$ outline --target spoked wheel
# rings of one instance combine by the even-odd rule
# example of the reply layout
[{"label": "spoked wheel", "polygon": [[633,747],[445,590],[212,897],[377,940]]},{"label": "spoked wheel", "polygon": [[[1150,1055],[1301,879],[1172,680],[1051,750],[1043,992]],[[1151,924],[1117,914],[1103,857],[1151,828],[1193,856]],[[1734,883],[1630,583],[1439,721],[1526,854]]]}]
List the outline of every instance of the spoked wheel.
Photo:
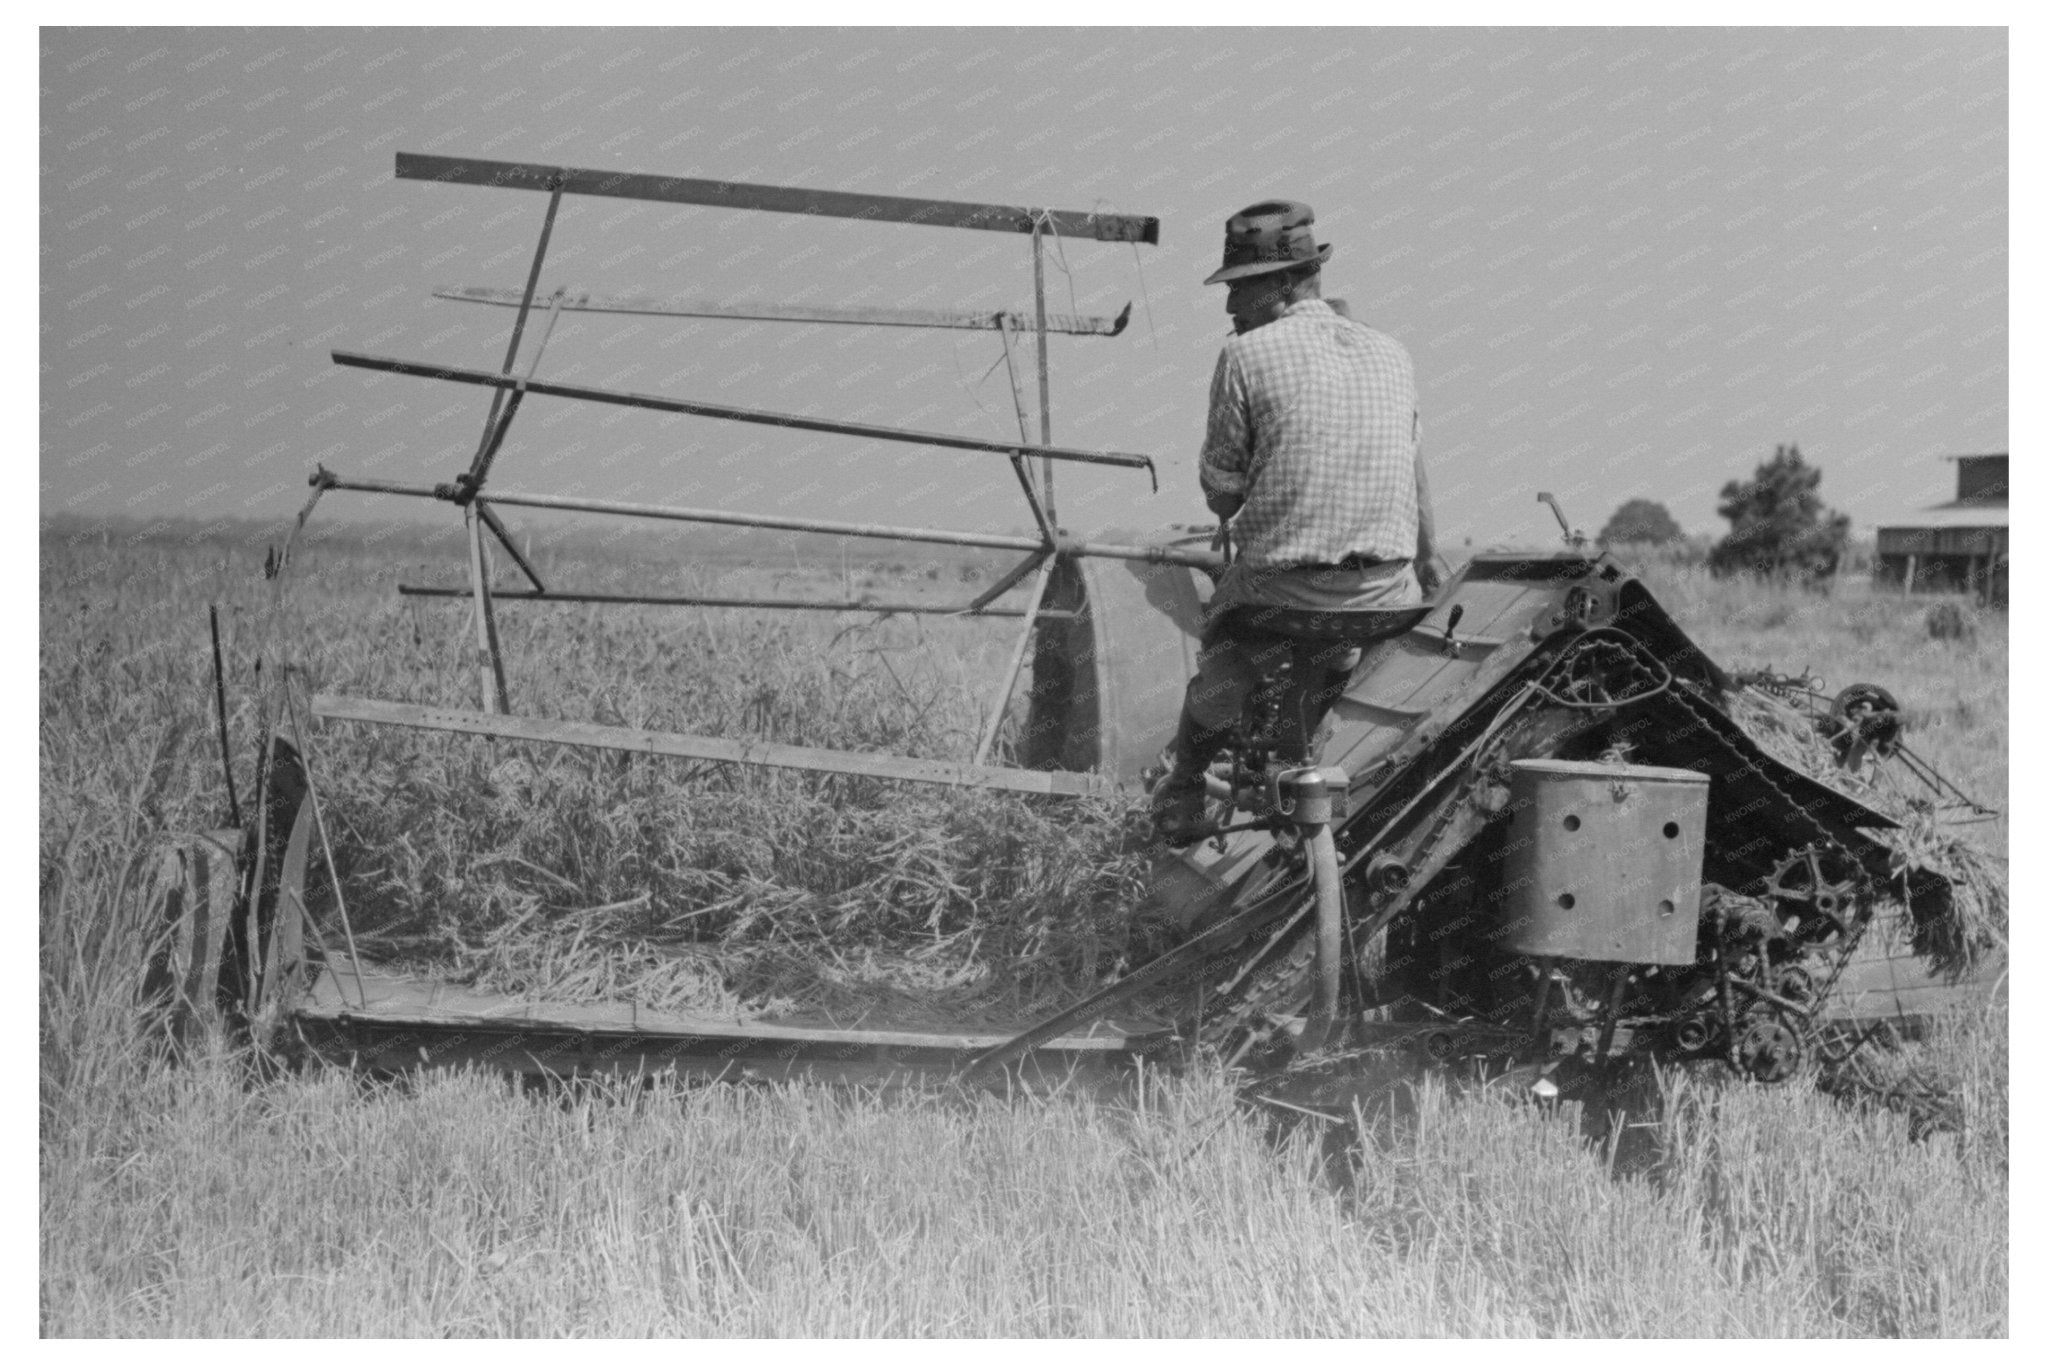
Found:
[{"label": "spoked wheel", "polygon": [[1854,771],[1866,754],[1884,759],[1897,751],[1904,729],[1902,709],[1895,697],[1884,688],[1870,683],[1857,683],[1845,688],[1830,704],[1829,721],[1839,762]]},{"label": "spoked wheel", "polygon": [[1809,846],[1778,863],[1766,880],[1764,894],[1785,936],[1806,947],[1822,946],[1848,936],[1855,921],[1858,877],[1817,846]]},{"label": "spoked wheel", "polygon": [[1807,1031],[1800,1020],[1763,1008],[1746,1015],[1740,1024],[1731,1059],[1736,1069],[1749,1078],[1763,1084],[1779,1084],[1796,1076],[1804,1065],[1809,1051]]}]

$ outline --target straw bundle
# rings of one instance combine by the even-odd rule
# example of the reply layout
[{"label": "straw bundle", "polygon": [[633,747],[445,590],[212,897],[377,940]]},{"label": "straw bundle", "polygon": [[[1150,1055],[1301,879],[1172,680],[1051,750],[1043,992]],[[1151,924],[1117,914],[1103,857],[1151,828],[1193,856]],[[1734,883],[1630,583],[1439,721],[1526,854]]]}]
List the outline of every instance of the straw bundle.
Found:
[{"label": "straw bundle", "polygon": [[1932,801],[1881,778],[1881,761],[1853,773],[1838,764],[1834,748],[1817,726],[1815,710],[1775,693],[1754,687],[1737,689],[1726,696],[1728,713],[1770,756],[1806,776],[1848,796],[1897,821],[1897,829],[1868,831],[1873,839],[1892,850],[1894,875],[1887,888],[1895,908],[1907,907],[1909,887],[1919,893],[1932,873],[1948,883],[1948,894],[1914,894],[1911,898],[1911,946],[1942,969],[1956,975],[2006,946],[2008,930],[2007,874],[2003,861],[1945,828]]}]

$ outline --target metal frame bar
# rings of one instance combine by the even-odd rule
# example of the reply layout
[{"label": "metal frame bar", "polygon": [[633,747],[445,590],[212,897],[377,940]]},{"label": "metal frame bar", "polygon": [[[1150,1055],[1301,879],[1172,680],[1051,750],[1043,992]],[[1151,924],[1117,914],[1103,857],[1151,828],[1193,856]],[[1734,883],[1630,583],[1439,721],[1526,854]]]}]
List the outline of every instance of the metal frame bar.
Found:
[{"label": "metal frame bar", "polygon": [[[1040,445],[1050,450],[1052,443],[1050,408],[1049,361],[1045,291],[1043,239],[1045,223],[1035,219],[1031,231],[1037,335],[1037,359],[1040,415]],[[1042,465],[1043,496],[1048,518],[1056,524],[1054,492],[1054,467],[1048,457]]]},{"label": "metal frame bar", "polygon": [[[737,598],[693,595],[619,594],[578,591],[536,591],[514,590],[492,592],[492,602],[537,602],[805,610],[844,613],[920,614],[957,618],[1022,618],[1026,612],[1021,608],[921,603]],[[470,595],[467,587],[400,584],[396,591],[407,597],[454,598]],[[1068,618],[1074,613],[1045,611],[1042,618]]]},{"label": "metal frame bar", "polygon": [[[518,311],[500,373],[510,375],[516,362],[520,344],[535,295],[561,198],[561,191],[558,183],[552,191],[525,289],[518,302]],[[506,392],[501,389],[494,392],[483,435],[468,474],[468,481],[474,486],[480,486],[491,457],[502,442],[503,433],[499,426],[500,408]],[[530,378],[538,366],[539,354],[538,350],[526,377]],[[544,337],[540,350],[546,349]],[[555,313],[559,312],[559,297]]]},{"label": "metal frame bar", "polygon": [[969,605],[977,611],[1009,591],[1037,568],[1047,556],[1048,552],[1042,550],[1027,556],[1002,575],[988,588],[974,598]]},{"label": "metal frame bar", "polygon": [[509,531],[495,512],[480,496],[471,500],[479,515],[504,547],[517,566],[538,592],[546,593],[546,585],[513,540]]},{"label": "metal frame bar", "polygon": [[[451,500],[463,507],[484,713],[468,714],[362,699],[316,697],[315,715],[634,751],[1070,795],[1104,791],[1101,777],[983,768],[1006,714],[1059,556],[1071,554],[1215,568],[1216,554],[1168,547],[1093,544],[1070,539],[1058,530],[1053,501],[1054,466],[1058,460],[1145,469],[1157,491],[1157,470],[1147,456],[1053,447],[1050,422],[1049,332],[1118,335],[1129,321],[1129,303],[1115,319],[1049,317],[1045,301],[1044,236],[1048,231],[1097,240],[1157,243],[1157,218],[1033,209],[604,172],[400,152],[395,160],[397,177],[549,191],[549,203],[500,374],[335,351],[335,364],[491,387],[492,403],[471,467],[449,484],[423,488],[373,480],[346,480],[316,466],[313,499],[329,488]],[[643,409],[1006,455],[1039,527],[1040,539],[876,526],[537,495],[493,494],[491,501],[516,506],[1026,551],[1026,558],[962,610],[911,604],[842,603],[549,592],[491,506],[478,495],[528,392]],[[985,615],[1016,614],[989,604],[1036,570],[1022,632],[972,766],[512,717],[493,610],[485,529],[503,544],[534,589],[505,595],[511,599]],[[513,375],[563,193],[1028,233],[1032,244],[1039,389],[1039,440],[1033,445],[1017,385],[1007,313],[724,304],[690,301],[554,292],[548,325],[523,376]],[[997,442],[540,381],[534,375],[563,308],[882,325],[998,329],[1021,427],[1019,443]],[[512,306],[512,291],[473,288],[434,291],[444,299]],[[400,586],[402,594],[453,597],[463,590]],[[1027,465],[1031,454],[1043,460],[1042,493]]]},{"label": "metal frame bar", "polygon": [[[1049,550],[1042,541],[1026,536],[904,528],[803,518],[783,517],[603,500],[497,491],[490,498],[497,505],[710,524],[733,525],[909,542],[1040,553]],[[1066,556],[1106,558],[1216,570],[1221,567],[1221,557],[1213,550],[1163,545],[1132,545],[1081,540],[1062,535],[1053,552]],[[344,478],[322,468],[312,478],[318,485],[329,489],[448,500],[452,495],[443,486],[405,485],[387,481]]]},{"label": "metal frame bar", "polygon": [[1042,221],[1066,236],[1109,242],[1159,243],[1159,221],[1157,217],[1029,208],[632,173],[400,152],[395,157],[396,178],[532,190],[555,189],[574,194],[924,225],[1028,233]]},{"label": "metal frame bar", "polygon": [[[510,536],[494,514],[472,504],[524,398],[524,387],[494,389],[483,432],[469,469],[457,479],[466,532],[479,657],[479,688],[486,711],[510,711],[509,693],[491,599],[489,558],[482,539],[485,526],[510,549]],[[560,181],[554,182],[525,287],[500,371],[509,378],[516,362],[561,201]],[[530,379],[536,371],[560,310],[559,292],[547,326],[525,376]],[[514,558],[538,587],[539,580],[515,549]]]},{"label": "metal frame bar", "polygon": [[513,390],[514,398],[527,393],[772,426],[987,453],[1031,455],[1047,459],[1147,470],[1156,486],[1156,471],[1150,456],[989,440],[870,424],[841,421],[660,396],[525,379],[464,367],[431,364],[336,350],[331,353],[333,363],[370,370]]},{"label": "metal frame bar", "polygon": [[996,698],[973,761],[978,765],[985,764],[1007,714],[1020,672],[1034,634],[1045,592],[1053,572],[1056,559],[1050,555],[1042,557],[1026,609],[1023,627],[1005,673],[1004,682]]},{"label": "metal frame bar", "polygon": [[1113,788],[1107,779],[1091,774],[983,767],[979,765],[663,732],[527,716],[495,715],[364,698],[324,694],[313,698],[312,713],[324,719],[388,724],[536,742],[915,781],[943,785],[988,788],[1046,795],[1091,796],[1106,794]]},{"label": "metal frame bar", "polygon": [[[687,298],[563,291],[562,310],[636,315],[944,329],[998,330],[1009,311],[938,310],[735,301],[727,302]],[[1128,325],[1132,306],[1128,302],[1115,317],[1048,314],[1046,328],[1056,334],[1117,337]],[[431,291],[433,297],[451,301],[517,307],[522,296],[517,290],[480,286],[442,286]]]},{"label": "metal frame bar", "polygon": [[463,510],[468,549],[478,653],[479,685],[483,708],[488,712],[510,713],[509,695],[492,606],[488,564],[482,538],[482,520],[473,506],[465,504]]}]

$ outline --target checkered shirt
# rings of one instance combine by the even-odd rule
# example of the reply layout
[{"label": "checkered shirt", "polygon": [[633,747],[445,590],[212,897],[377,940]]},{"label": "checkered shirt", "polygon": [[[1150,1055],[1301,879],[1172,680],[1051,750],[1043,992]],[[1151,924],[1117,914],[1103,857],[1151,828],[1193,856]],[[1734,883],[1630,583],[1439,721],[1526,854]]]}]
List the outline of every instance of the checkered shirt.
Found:
[{"label": "checkered shirt", "polygon": [[1278,320],[1226,340],[1214,373],[1199,477],[1205,491],[1235,494],[1245,499],[1231,526],[1240,561],[1247,566],[1334,564],[1354,554],[1386,560],[1411,560],[1417,548],[1418,498],[1415,476],[1419,418],[1412,362],[1400,342],[1341,315],[1319,299],[1291,303]]}]

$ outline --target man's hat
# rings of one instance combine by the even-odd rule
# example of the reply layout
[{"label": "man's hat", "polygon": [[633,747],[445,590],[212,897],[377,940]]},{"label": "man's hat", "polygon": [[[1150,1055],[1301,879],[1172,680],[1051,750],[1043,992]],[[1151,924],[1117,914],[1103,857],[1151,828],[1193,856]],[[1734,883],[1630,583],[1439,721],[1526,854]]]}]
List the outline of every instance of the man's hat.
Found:
[{"label": "man's hat", "polygon": [[1203,281],[1205,285],[1327,261],[1333,250],[1331,245],[1317,246],[1310,229],[1314,221],[1314,211],[1304,202],[1275,200],[1256,203],[1226,221],[1223,266]]}]

